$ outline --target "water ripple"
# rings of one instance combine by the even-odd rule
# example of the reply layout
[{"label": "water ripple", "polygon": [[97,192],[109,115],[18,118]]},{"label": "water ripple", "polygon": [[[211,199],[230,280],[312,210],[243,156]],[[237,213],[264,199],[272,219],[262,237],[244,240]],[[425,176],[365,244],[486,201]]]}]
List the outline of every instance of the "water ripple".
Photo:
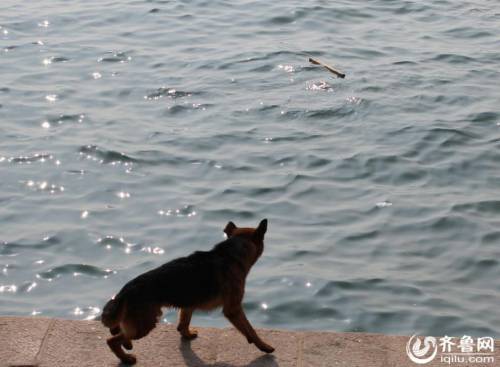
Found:
[{"label": "water ripple", "polygon": [[34,153],[36,154],[25,156],[11,157],[5,158],[4,156],[0,162],[4,160],[10,163],[25,164],[31,164],[37,162],[43,163],[47,161],[50,161],[54,159],[54,155],[39,153]]},{"label": "water ripple", "polygon": [[177,90],[173,88],[171,88],[161,87],[154,91],[147,94],[147,95],[143,97],[148,100],[156,100],[164,97],[168,97],[173,99],[185,97],[191,97],[193,94],[198,95],[199,93],[188,92]]},{"label": "water ripple", "polygon": [[127,52],[119,51],[110,51],[106,53],[106,56],[99,57],[97,60],[100,63],[124,63],[128,62],[132,60],[132,59],[131,55],[130,57]]},{"label": "water ripple", "polygon": [[90,265],[84,264],[66,264],[64,265],[58,266],[39,273],[37,274],[37,278],[51,281],[55,279],[59,278],[65,275],[70,275],[75,276],[85,275],[93,277],[103,277],[105,278],[111,275],[116,273],[116,271],[109,269],[102,269],[98,267]]},{"label": "water ripple", "polygon": [[95,145],[86,145],[80,147],[79,151],[80,155],[86,156],[89,159],[99,160],[100,162],[105,164],[110,163],[137,163],[138,160],[127,155],[123,153],[111,150],[106,150],[102,149]]}]

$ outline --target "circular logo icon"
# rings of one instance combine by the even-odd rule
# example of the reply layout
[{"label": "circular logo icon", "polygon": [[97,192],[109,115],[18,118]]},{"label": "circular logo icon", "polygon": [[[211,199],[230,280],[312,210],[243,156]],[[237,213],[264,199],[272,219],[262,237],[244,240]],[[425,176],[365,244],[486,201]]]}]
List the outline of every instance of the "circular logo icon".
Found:
[{"label": "circular logo icon", "polygon": [[408,341],[406,347],[406,352],[411,361],[418,364],[425,364],[431,362],[435,357],[437,353],[437,343],[436,338],[430,336],[423,338],[423,346],[419,337],[412,335]]}]

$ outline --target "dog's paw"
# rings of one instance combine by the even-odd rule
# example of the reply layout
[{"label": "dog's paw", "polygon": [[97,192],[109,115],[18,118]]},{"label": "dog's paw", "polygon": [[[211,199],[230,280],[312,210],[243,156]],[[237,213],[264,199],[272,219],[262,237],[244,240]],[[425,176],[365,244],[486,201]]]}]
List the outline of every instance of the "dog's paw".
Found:
[{"label": "dog's paw", "polygon": [[121,358],[121,361],[123,364],[132,365],[136,364],[137,360],[137,358],[132,354],[125,354],[124,357]]},{"label": "dog's paw", "polygon": [[190,340],[195,339],[198,335],[198,334],[197,330],[194,329],[190,329],[185,332],[181,332],[182,337],[185,339]]},{"label": "dog's paw", "polygon": [[271,346],[265,343],[262,344],[257,346],[260,350],[266,353],[270,353],[274,352],[275,349]]},{"label": "dog's paw", "polygon": [[128,350],[132,350],[133,346],[131,341],[124,341],[126,342],[122,342],[124,343],[122,344],[125,349]]}]

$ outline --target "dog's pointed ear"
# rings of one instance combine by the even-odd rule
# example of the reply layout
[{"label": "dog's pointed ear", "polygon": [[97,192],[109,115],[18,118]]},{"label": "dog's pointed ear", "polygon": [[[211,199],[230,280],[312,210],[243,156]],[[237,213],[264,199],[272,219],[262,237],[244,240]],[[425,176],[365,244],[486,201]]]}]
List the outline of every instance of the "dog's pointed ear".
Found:
[{"label": "dog's pointed ear", "polygon": [[224,232],[228,237],[228,239],[232,235],[234,231],[237,227],[231,220],[230,222],[228,222],[224,230]]},{"label": "dog's pointed ear", "polygon": [[254,233],[254,237],[262,241],[267,230],[267,225],[268,223],[267,219],[263,219],[259,224]]}]

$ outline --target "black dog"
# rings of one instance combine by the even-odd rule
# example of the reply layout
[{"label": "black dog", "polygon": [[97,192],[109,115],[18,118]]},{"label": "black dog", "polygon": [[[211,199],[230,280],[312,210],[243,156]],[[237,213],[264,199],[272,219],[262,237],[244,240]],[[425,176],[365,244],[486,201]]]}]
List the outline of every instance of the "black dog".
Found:
[{"label": "black dog", "polygon": [[218,244],[210,251],[198,251],[188,256],[173,260],[157,268],[140,275],[126,284],[115,297],[104,306],[101,321],[115,335],[106,340],[113,353],[124,363],[133,365],[136,361],[135,355],[124,353],[122,345],[127,349],[132,349],[131,340],[143,338],[155,327],[162,312],[161,307],[175,307],[180,309],[179,320],[177,329],[184,338],[192,339],[197,336],[197,331],[188,329],[194,309],[210,310],[222,305],[224,314],[229,320],[247,339],[249,343],[253,343],[261,350],[267,353],[272,353],[275,349],[261,340],[247,319],[242,307],[246,277],[251,267],[262,254],[264,245],[263,241],[267,228],[267,220],[263,219],[257,228],[239,228],[230,221],[224,229],[228,239]]}]

